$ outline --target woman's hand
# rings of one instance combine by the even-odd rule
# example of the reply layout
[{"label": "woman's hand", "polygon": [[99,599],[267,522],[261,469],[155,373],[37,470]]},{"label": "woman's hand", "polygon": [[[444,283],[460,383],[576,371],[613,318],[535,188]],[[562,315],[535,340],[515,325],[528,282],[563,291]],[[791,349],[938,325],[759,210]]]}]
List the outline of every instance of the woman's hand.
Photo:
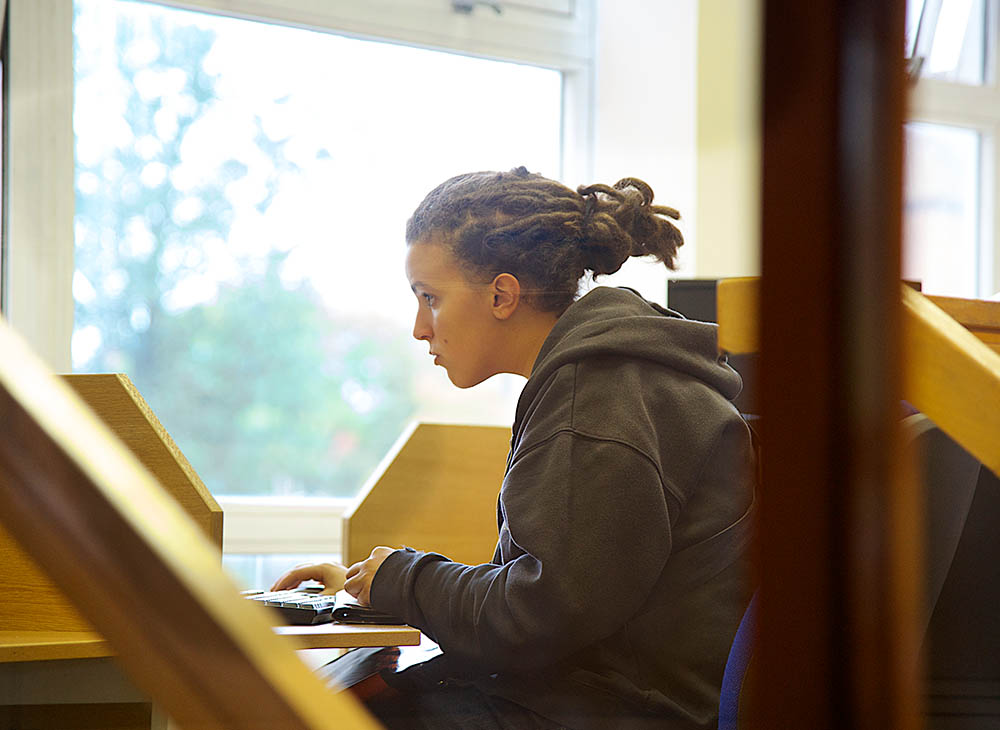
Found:
[{"label": "woman's hand", "polygon": [[366,606],[370,605],[370,592],[372,582],[378,569],[385,560],[395,549],[388,547],[380,546],[373,549],[370,557],[349,567],[346,574],[347,579],[344,585],[344,589],[355,598],[362,605]]},{"label": "woman's hand", "polygon": [[303,581],[312,580],[318,581],[324,585],[323,594],[332,594],[342,589],[346,578],[347,568],[343,565],[332,563],[321,563],[317,564],[302,564],[288,571],[278,578],[271,587],[271,591],[294,589]]}]

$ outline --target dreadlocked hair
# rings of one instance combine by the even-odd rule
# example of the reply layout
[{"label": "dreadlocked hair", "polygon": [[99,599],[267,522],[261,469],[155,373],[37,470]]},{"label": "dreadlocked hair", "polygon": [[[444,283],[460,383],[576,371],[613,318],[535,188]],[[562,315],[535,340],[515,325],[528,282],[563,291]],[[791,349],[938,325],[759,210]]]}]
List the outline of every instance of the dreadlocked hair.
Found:
[{"label": "dreadlocked hair", "polygon": [[406,238],[408,246],[433,239],[448,246],[459,261],[473,276],[489,281],[499,273],[511,273],[521,281],[525,297],[540,310],[562,313],[576,297],[580,281],[589,271],[592,277],[616,272],[629,257],[651,256],[675,270],[677,249],[684,243],[681,233],[667,218],[680,219],[674,208],[652,205],[653,189],[637,178],[624,178],[612,186],[597,184],[572,189],[520,167],[507,172],[478,172],[459,175],[444,182],[426,196],[407,223]]}]

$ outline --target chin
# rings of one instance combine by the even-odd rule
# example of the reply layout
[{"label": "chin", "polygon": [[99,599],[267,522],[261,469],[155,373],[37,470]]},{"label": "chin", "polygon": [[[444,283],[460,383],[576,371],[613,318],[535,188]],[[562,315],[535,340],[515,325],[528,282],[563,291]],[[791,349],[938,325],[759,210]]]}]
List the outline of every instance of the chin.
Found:
[{"label": "chin", "polygon": [[475,386],[483,382],[490,377],[489,375],[481,377],[461,374],[454,374],[450,371],[447,372],[449,379],[456,387],[463,389],[467,389]]}]

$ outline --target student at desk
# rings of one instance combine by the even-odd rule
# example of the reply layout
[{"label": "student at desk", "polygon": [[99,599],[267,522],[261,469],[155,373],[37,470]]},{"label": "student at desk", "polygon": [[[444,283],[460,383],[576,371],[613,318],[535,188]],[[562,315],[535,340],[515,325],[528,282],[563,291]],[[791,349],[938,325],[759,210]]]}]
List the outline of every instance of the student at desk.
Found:
[{"label": "student at desk", "polygon": [[498,504],[499,542],[492,563],[468,567],[433,553],[376,546],[369,558],[348,568],[327,564],[296,568],[278,579],[276,590],[313,578],[338,588],[341,582],[359,601],[399,616],[440,643],[442,655],[385,679],[398,693],[369,707],[390,728],[706,728],[715,726],[721,680],[730,644],[748,598],[746,546],[753,496],[754,460],[749,431],[730,401],[742,387],[740,378],[717,353],[714,325],[690,321],[625,289],[598,287],[578,299],[578,285],[583,276],[613,273],[631,256],[653,256],[672,269],[683,237],[667,218],[679,218],[673,209],[652,205],[653,190],[638,179],[574,190],[519,168],[506,173],[482,172],[456,176],[427,195],[407,224],[407,275],[419,305],[412,336],[428,342],[431,354],[456,386],[467,389],[498,373],[516,373],[528,378],[518,402],[508,465]]}]

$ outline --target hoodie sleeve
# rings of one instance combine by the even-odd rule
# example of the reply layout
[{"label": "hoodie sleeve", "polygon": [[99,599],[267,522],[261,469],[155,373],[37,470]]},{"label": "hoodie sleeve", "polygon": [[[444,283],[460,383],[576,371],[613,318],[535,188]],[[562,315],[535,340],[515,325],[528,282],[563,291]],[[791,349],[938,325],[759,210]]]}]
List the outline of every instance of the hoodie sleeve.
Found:
[{"label": "hoodie sleeve", "polygon": [[456,661],[488,674],[516,666],[524,670],[546,666],[619,630],[643,604],[663,569],[671,550],[670,513],[658,469],[647,456],[620,442],[588,437],[567,429],[559,432],[517,456],[506,477],[500,497],[506,520],[501,540],[505,563],[466,566],[432,553],[402,550],[392,553],[377,571],[372,588],[372,604],[395,614],[431,635]]}]

